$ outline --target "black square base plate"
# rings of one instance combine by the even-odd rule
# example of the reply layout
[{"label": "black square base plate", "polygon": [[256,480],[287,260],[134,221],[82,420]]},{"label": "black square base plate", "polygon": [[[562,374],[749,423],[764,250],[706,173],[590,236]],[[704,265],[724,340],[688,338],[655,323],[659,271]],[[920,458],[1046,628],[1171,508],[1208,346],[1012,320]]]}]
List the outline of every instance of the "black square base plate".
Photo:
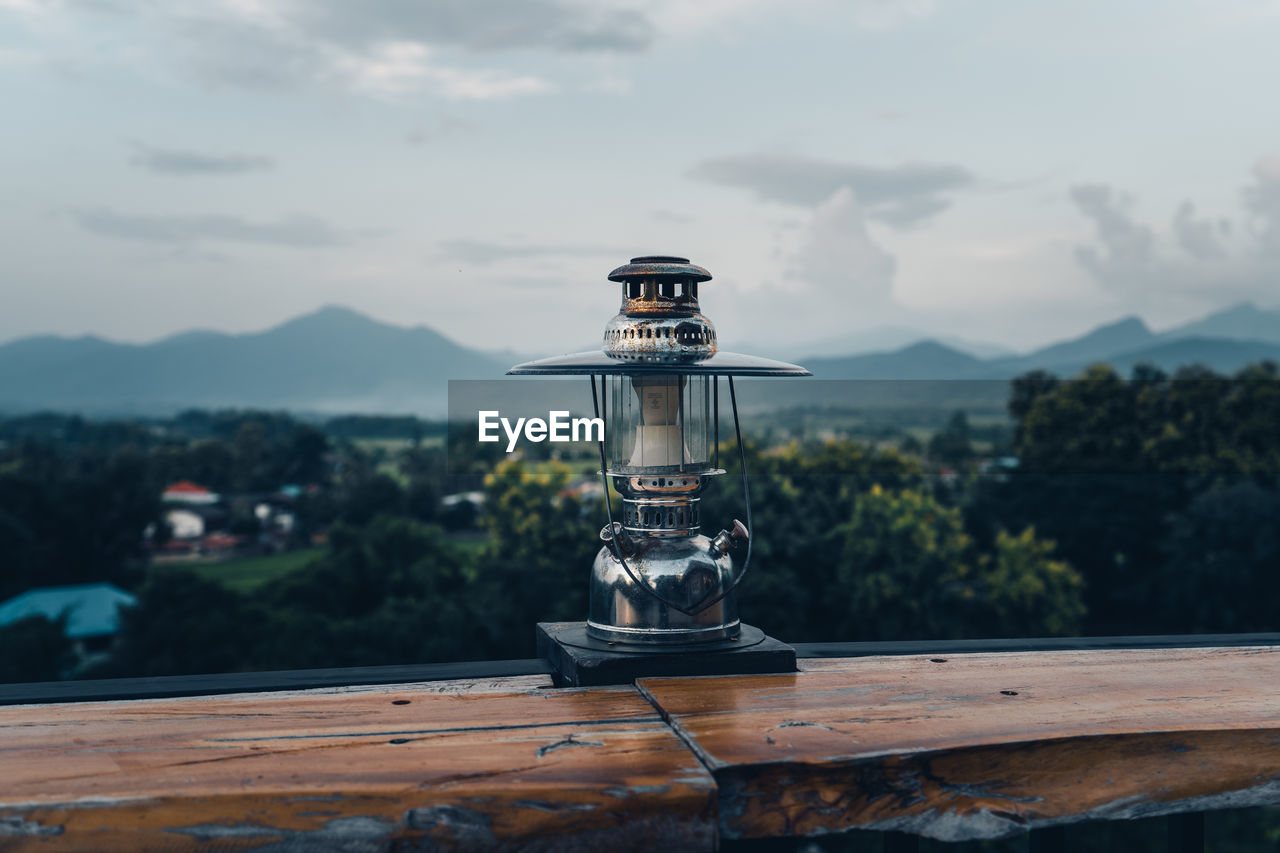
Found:
[{"label": "black square base plate", "polygon": [[537,624],[538,655],[550,663],[554,684],[561,687],[625,684],[644,677],[785,673],[796,672],[796,657],[794,648],[766,635],[757,628],[743,624],[738,640],[667,647],[638,647],[620,643],[610,644],[587,635],[584,622],[557,622]]}]

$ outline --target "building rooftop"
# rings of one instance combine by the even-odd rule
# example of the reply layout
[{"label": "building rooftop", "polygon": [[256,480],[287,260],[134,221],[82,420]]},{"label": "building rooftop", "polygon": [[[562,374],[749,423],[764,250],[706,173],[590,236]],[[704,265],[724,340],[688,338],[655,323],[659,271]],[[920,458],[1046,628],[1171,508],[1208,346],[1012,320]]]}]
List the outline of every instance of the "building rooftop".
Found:
[{"label": "building rooftop", "polygon": [[66,634],[71,640],[115,634],[119,628],[119,607],[136,605],[136,597],[108,583],[87,584],[39,588],[29,590],[0,604],[0,628],[33,616],[41,616],[53,620],[66,615]]}]

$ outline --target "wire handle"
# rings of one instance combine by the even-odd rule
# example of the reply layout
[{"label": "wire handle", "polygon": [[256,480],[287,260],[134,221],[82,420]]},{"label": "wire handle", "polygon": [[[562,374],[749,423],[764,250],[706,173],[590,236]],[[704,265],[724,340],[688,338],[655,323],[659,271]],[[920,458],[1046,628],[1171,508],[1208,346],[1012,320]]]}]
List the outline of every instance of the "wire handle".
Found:
[{"label": "wire handle", "polygon": [[[751,502],[745,460],[745,453],[742,440],[733,377],[727,376],[734,422],[735,437],[739,453],[741,477],[746,507],[747,553],[742,566],[732,583],[714,598],[700,602],[695,607],[687,608],[668,599],[639,578],[627,563],[618,544],[619,535],[612,535],[608,540],[608,546],[632,582],[643,589],[662,604],[685,615],[693,616],[706,610],[718,603],[735,591],[746,575],[750,565],[753,544]],[[601,474],[604,485],[604,499],[610,532],[616,531],[611,509],[609,480],[603,436],[598,445],[601,461]],[[597,392],[595,375],[590,373],[594,413],[599,419],[600,407]]]}]

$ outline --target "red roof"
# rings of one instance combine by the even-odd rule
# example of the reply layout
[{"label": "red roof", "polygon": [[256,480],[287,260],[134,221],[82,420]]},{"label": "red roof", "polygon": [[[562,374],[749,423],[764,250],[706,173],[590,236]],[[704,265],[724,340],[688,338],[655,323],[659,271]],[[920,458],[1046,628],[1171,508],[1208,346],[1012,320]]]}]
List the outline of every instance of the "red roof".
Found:
[{"label": "red roof", "polygon": [[191,481],[184,480],[173,483],[164,490],[166,494],[170,493],[210,495],[210,490]]}]

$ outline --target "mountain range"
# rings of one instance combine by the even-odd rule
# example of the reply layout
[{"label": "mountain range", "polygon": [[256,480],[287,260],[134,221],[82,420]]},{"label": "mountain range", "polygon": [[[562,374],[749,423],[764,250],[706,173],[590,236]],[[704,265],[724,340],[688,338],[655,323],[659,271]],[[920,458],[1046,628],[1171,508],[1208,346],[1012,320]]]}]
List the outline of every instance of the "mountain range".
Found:
[{"label": "mountain range", "polygon": [[1061,376],[1074,375],[1094,363],[1108,363],[1125,376],[1138,364],[1151,364],[1170,372],[1184,365],[1201,364],[1220,372],[1233,372],[1246,365],[1265,360],[1280,361],[1280,310],[1264,310],[1250,303],[1242,303],[1192,322],[1156,334],[1139,317],[1128,317],[1098,327],[1078,337],[1049,345],[1024,354],[980,358],[953,345],[928,338],[898,349],[833,358],[814,358],[803,362],[818,377],[834,379],[1006,379],[1032,369],[1044,369]]},{"label": "mountain range", "polygon": [[[148,344],[125,344],[94,337],[29,336],[0,346],[0,412],[14,413],[46,409],[69,410],[93,414],[164,414],[188,407],[258,407],[322,413],[353,412],[414,412],[439,417],[446,409],[448,379],[498,378],[520,355],[472,350],[425,326],[405,327],[379,322],[346,308],[327,307],[262,332],[242,334],[194,330]],[[920,339],[874,352],[857,351],[866,345],[855,336],[845,339],[842,356],[839,339],[815,343],[811,357],[798,357],[819,379],[914,380],[1003,380],[1036,367],[1069,376],[1096,362],[1107,362],[1124,374],[1142,362],[1170,370],[1195,362],[1225,373],[1261,360],[1280,360],[1280,312],[1244,303],[1158,334],[1133,316],[1097,328],[1081,336],[1022,354],[971,341]],[[788,388],[788,404],[830,403],[830,383],[813,383],[812,392]],[[893,328],[878,339],[886,341],[910,332]]]},{"label": "mountain range", "polygon": [[330,412],[357,411],[444,411],[448,379],[499,377],[508,363],[461,345],[425,326],[408,328],[381,323],[349,309],[328,307],[262,332],[236,335],[204,331],[188,332],[145,345],[123,344],[96,338],[32,337],[0,346],[0,410],[67,409],[89,412],[156,414],[189,407],[259,407]]}]

